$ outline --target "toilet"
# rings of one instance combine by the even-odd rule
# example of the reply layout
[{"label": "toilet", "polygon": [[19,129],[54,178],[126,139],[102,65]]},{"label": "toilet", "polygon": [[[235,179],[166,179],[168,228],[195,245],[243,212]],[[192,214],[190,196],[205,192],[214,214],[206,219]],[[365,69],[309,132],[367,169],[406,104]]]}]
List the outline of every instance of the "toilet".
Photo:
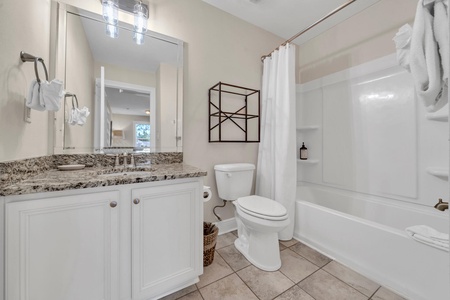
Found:
[{"label": "toilet", "polygon": [[281,266],[278,238],[278,232],[285,228],[290,222],[287,211],[283,205],[271,199],[251,194],[255,165],[246,163],[238,163],[234,164],[221,164],[214,167],[219,198],[228,201],[233,201],[238,230],[238,237],[234,243],[236,248],[255,266],[265,271],[277,271]]}]

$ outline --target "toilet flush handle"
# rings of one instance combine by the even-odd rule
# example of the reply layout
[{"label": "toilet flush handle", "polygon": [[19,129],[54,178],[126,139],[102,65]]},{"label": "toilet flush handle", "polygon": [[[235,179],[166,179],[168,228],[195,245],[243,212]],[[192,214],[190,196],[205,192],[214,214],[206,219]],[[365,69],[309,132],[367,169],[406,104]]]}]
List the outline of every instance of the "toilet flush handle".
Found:
[{"label": "toilet flush handle", "polygon": [[226,175],[228,178],[232,177],[232,174],[230,173],[226,173]]}]

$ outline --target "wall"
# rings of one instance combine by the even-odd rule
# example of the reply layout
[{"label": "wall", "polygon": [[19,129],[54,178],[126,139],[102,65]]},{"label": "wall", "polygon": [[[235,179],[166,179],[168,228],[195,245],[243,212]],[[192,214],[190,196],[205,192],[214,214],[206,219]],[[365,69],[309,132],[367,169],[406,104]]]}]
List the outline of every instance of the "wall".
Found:
[{"label": "wall", "polygon": [[156,83],[156,76],[155,72],[145,72],[138,70],[132,70],[115,65],[95,61],[94,68],[95,78],[100,78],[100,67],[103,66],[105,67],[105,79],[115,81],[128,83],[137,85],[155,87]]},{"label": "wall", "polygon": [[[70,125],[64,121],[64,147],[76,147],[77,153],[84,152],[90,153],[92,148],[94,136],[94,130],[95,100],[95,81],[93,65],[94,65],[94,59],[87,39],[80,18],[68,13],[67,20],[67,28],[71,28],[66,33],[67,37],[66,42],[66,58],[65,89],[68,93],[72,93],[77,96],[79,108],[87,107],[91,113],[83,126],[75,125]],[[69,114],[72,108],[71,98],[66,98],[65,107],[65,116]],[[63,119],[63,111],[61,110],[55,115],[59,116],[57,124],[57,130],[61,130]],[[57,146],[62,146],[58,141],[59,135],[56,136]]]},{"label": "wall", "polygon": [[[204,184],[213,187],[213,199],[205,205],[205,220],[216,221],[212,214],[212,207],[222,202],[217,198],[213,165],[221,163],[244,162],[256,163],[258,144],[208,144],[208,89],[219,81],[260,89],[262,71],[261,56],[270,52],[284,40],[217,9],[199,0],[153,0],[150,6],[150,14],[149,29],[183,40],[185,44],[184,62],[183,111],[183,149],[185,162],[208,171]],[[0,13],[1,50],[0,79],[3,85],[0,92],[1,97],[0,122],[1,128],[13,128],[0,131],[1,144],[0,161],[44,155],[53,151],[47,144],[48,136],[48,122],[46,113],[33,112],[32,118],[33,123],[29,125],[22,121],[22,98],[26,95],[29,82],[33,77],[33,69],[31,64],[23,65],[19,62],[19,51],[25,50],[42,56],[47,62],[49,58],[49,38],[50,0],[36,0],[24,5],[16,1],[3,1]],[[65,0],[61,1],[94,12],[101,13],[101,6],[98,1],[86,0]],[[233,208],[229,205],[224,209],[219,211],[224,219],[233,217]],[[119,19],[132,22],[132,16],[120,13]],[[15,35],[18,31],[26,34]]]},{"label": "wall", "polygon": [[113,138],[113,145],[111,146],[118,147],[134,147],[133,140],[134,142],[134,132],[133,123],[134,121],[147,122],[149,121],[147,116],[124,115],[122,114],[112,114],[112,121],[113,122],[112,129],[115,130],[123,130],[125,139],[119,138]]},{"label": "wall", "polygon": [[[301,95],[298,114],[299,125],[320,125],[314,130],[299,130],[298,135],[298,147],[304,139],[310,151],[310,157],[318,160],[317,166],[299,163],[299,179],[303,181],[327,185],[427,206],[433,206],[439,198],[448,199],[448,178],[432,176],[428,171],[429,168],[448,169],[448,123],[429,120],[424,106],[415,99],[410,74],[400,75],[398,69],[391,74],[379,72],[373,75],[382,86],[371,86],[361,92],[361,87],[370,85],[370,80],[366,78],[366,82],[341,84],[336,82],[321,89],[313,89]],[[395,55],[395,47],[392,38],[400,26],[407,22],[412,24],[414,17],[417,1],[402,0],[394,1],[383,0],[378,3],[304,44],[299,48],[300,82],[307,86],[325,82],[324,77],[346,69],[390,55]],[[381,98],[362,102],[361,94],[381,95],[383,89],[397,95],[390,101]],[[341,74],[339,81],[345,75]]]},{"label": "wall", "polygon": [[401,26],[406,23],[413,23],[417,1],[405,0],[397,0],[393,1],[385,0],[381,0],[372,6],[357,14],[323,33],[300,46],[298,52],[298,62],[299,68],[297,72],[297,83],[303,83],[376,59],[395,52],[395,48],[392,38]]},{"label": "wall", "polygon": [[[24,122],[24,99],[27,95],[30,83],[35,77],[33,62],[22,63],[19,57],[20,50],[42,58],[49,70],[50,18],[50,1],[45,0],[28,1],[25,6],[22,2],[12,1],[0,1],[0,34],[1,38],[0,49],[1,56],[0,61],[0,161],[6,161],[49,154],[51,150],[48,145],[49,135],[48,130],[49,118],[47,112],[31,111],[31,124]],[[39,69],[40,78],[45,77],[43,70]]]},{"label": "wall", "polygon": [[169,64],[161,63],[157,71],[156,113],[156,150],[164,152],[177,152],[176,127],[177,103],[176,99],[177,95],[177,67]]}]

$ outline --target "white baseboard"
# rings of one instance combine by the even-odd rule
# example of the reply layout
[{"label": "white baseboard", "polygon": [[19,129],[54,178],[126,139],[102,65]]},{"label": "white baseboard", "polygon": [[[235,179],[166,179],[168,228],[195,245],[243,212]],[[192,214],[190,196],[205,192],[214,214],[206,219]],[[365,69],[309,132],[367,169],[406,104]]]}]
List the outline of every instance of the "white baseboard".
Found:
[{"label": "white baseboard", "polygon": [[227,233],[233,231],[237,229],[237,225],[235,217],[232,218],[224,220],[214,223],[219,229],[219,235]]}]

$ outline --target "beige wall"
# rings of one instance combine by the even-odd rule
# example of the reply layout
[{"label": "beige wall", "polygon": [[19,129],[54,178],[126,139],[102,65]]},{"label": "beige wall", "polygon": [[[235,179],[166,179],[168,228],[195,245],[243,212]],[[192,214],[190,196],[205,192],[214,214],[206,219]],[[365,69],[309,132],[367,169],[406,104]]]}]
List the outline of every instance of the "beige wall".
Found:
[{"label": "beige wall", "polygon": [[[33,62],[22,63],[19,57],[20,50],[43,58],[49,70],[50,18],[50,0],[33,0],[26,3],[19,1],[0,1],[0,35],[1,39],[0,48],[0,161],[4,161],[46,155],[52,150],[48,146],[48,113],[31,110],[31,124],[24,122],[24,98],[26,98],[31,80],[35,78]],[[40,69],[40,77],[45,78],[44,71]]]},{"label": "beige wall", "polygon": [[128,68],[124,68],[116,65],[107,64],[102,62],[95,61],[94,66],[94,72],[96,78],[100,78],[100,67],[103,66],[105,67],[105,79],[115,81],[127,83],[149,87],[155,87],[156,83],[156,76],[155,72],[145,72],[138,70],[132,70]]},{"label": "beige wall", "polygon": [[176,98],[177,96],[177,67],[169,64],[161,64],[157,71],[157,81],[156,104],[156,147],[157,151],[168,152],[176,152],[177,150],[176,136],[177,104]]},{"label": "beige wall", "polygon": [[298,56],[297,83],[304,83],[348,68],[366,62],[376,59],[395,52],[395,46],[392,40],[399,27],[406,23],[413,23],[417,1],[405,0],[382,0],[377,3],[309,41],[299,47]]},{"label": "beige wall", "polygon": [[112,114],[112,130],[123,130],[124,134],[124,138],[113,138],[113,145],[111,146],[118,147],[134,147],[134,121],[143,122],[148,122],[148,116],[125,115],[121,114]]},{"label": "beige wall", "polygon": [[[93,66],[94,60],[83,26],[79,17],[69,14],[67,15],[67,28],[71,28],[66,33],[66,63],[65,88],[67,92],[77,95],[79,108],[86,106],[91,113],[83,126],[65,124],[64,129],[64,147],[76,147],[76,152],[92,152],[94,133],[95,97],[95,79]],[[65,112],[69,113],[72,108],[71,98],[66,98]],[[61,123],[63,120],[62,110],[61,109],[57,114]],[[57,136],[56,141],[59,141]]]}]

